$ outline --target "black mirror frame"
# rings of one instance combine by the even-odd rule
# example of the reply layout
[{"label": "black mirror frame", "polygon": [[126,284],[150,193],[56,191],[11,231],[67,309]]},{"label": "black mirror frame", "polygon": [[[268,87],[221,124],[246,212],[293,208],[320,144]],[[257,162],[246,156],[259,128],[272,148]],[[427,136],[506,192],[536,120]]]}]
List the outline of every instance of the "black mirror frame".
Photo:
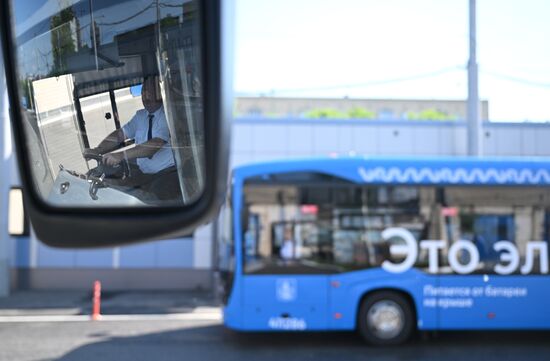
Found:
[{"label": "black mirror frame", "polygon": [[14,39],[12,32],[9,1],[0,1],[0,26],[2,47],[10,106],[10,115],[20,173],[24,192],[25,206],[34,231],[38,239],[50,246],[68,248],[84,248],[120,245],[166,237],[174,237],[190,233],[197,227],[208,222],[218,212],[226,191],[230,133],[230,121],[233,109],[233,45],[234,0],[201,0],[201,47],[203,63],[203,93],[205,145],[205,186],[202,194],[193,204],[177,207],[117,208],[59,208],[48,204],[36,193],[30,173],[31,165],[26,151],[26,143],[20,108],[17,84]]}]

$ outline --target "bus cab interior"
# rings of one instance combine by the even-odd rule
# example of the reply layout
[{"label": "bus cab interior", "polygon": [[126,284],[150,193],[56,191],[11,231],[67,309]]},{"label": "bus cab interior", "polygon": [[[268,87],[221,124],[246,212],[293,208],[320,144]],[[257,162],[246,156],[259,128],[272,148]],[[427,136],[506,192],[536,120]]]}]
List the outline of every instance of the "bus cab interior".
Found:
[{"label": "bus cab interior", "polygon": [[[129,206],[184,204],[190,203],[200,195],[203,184],[203,168],[204,146],[199,35],[196,24],[198,13],[196,2],[168,1],[157,5],[135,0],[129,0],[117,3],[81,1],[68,6],[31,25],[17,37],[21,55],[19,76],[24,92],[21,96],[25,109],[26,130],[34,140],[28,151],[42,155],[32,159],[43,159],[34,173],[35,183],[45,199],[54,204],[81,206]],[[171,143],[182,195],[163,203],[152,195],[125,187],[120,175],[109,180],[109,174],[91,172],[101,161],[101,156],[93,160],[83,158],[82,153],[86,148],[96,147],[107,135],[123,126],[143,107],[141,100],[141,84],[149,76],[158,78]],[[132,141],[127,141],[120,147],[133,147]]]}]

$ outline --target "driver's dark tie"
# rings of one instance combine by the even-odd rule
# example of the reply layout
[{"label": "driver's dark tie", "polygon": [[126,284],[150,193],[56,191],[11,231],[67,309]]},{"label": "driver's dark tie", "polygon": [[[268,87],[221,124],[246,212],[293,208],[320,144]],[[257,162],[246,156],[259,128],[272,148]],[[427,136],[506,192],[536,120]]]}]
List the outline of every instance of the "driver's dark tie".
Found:
[{"label": "driver's dark tie", "polygon": [[148,119],[149,119],[148,126],[147,141],[151,140],[152,138],[152,125],[154,114],[149,114]]}]

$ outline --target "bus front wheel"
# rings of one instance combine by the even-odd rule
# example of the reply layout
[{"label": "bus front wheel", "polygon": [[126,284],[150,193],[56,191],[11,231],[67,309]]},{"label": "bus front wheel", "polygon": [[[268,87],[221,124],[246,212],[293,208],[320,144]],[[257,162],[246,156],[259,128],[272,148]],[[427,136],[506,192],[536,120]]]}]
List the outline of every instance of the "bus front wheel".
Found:
[{"label": "bus front wheel", "polygon": [[408,340],[413,331],[414,325],[414,314],[411,305],[406,297],[396,292],[390,291],[380,291],[367,296],[363,301],[359,312],[358,323],[358,329],[363,338],[369,343],[375,345],[393,345],[400,344]]}]

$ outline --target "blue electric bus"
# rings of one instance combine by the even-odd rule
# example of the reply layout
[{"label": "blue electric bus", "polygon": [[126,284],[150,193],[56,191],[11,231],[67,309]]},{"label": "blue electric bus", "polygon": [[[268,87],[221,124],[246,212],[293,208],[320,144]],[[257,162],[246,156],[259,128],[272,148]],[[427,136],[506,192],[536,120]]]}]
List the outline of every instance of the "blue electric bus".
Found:
[{"label": "blue electric bus", "polygon": [[225,292],[224,322],[229,328],[246,331],[358,330],[368,342],[376,344],[398,344],[408,339],[415,330],[506,329],[549,329],[550,325],[547,301],[550,297],[550,279],[548,275],[548,245],[550,222],[550,162],[535,159],[409,158],[334,158],[272,162],[238,167],[233,171],[231,193],[222,216],[223,229],[219,249]]}]

